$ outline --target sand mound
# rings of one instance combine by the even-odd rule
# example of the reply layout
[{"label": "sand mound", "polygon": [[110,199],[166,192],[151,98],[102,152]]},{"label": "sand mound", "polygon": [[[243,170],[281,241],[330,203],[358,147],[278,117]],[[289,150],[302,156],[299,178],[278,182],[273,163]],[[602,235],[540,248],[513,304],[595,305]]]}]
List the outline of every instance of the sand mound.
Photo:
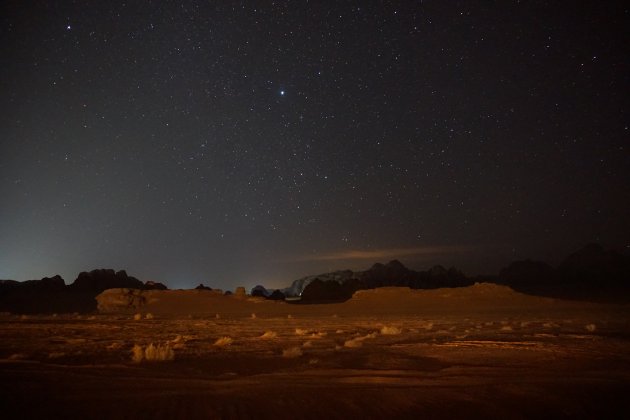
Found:
[{"label": "sand mound", "polygon": [[390,287],[357,291],[348,304],[359,310],[370,307],[375,313],[411,313],[429,310],[434,311],[446,311],[451,312],[496,310],[508,307],[521,307],[548,306],[554,304],[554,299],[526,295],[515,291],[511,287],[487,283],[477,283],[468,287],[446,288],[423,290],[395,287]]},{"label": "sand mound", "polygon": [[99,311],[106,313],[134,312],[142,311],[154,314],[195,315],[205,316],[218,314],[228,317],[242,317],[251,318],[252,312],[263,318],[280,316],[286,318],[288,314],[329,316],[333,314],[345,315],[393,315],[439,313],[492,312],[526,308],[530,310],[537,308],[545,308],[576,305],[576,303],[528,295],[516,292],[507,286],[485,283],[479,283],[472,286],[466,287],[419,290],[401,287],[389,287],[357,291],[350,300],[344,303],[307,305],[291,304],[285,302],[254,299],[246,299],[209,293],[201,293],[196,290],[159,290],[109,289],[97,296]]}]

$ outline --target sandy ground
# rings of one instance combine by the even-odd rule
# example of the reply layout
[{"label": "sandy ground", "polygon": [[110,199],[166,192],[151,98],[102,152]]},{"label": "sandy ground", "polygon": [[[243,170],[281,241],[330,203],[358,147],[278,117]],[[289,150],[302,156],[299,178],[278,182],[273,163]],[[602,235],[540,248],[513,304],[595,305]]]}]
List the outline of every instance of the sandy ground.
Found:
[{"label": "sandy ground", "polygon": [[[163,294],[140,311],[141,317],[128,313],[20,317],[6,314],[0,317],[0,412],[3,418],[383,418],[618,418],[630,416],[630,312],[628,306],[604,306],[528,297],[488,286],[409,293],[400,289],[363,292],[342,305],[297,305],[176,292]],[[167,360],[146,360],[148,345],[159,346]],[[132,361],[134,346],[146,359]]]}]

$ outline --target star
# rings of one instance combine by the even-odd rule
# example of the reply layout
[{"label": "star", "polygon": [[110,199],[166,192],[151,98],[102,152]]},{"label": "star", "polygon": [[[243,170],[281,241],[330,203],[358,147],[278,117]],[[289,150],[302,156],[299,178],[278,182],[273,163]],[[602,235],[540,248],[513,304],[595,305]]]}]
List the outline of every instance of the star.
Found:
[{"label": "star", "polygon": [[280,93],[281,96],[284,96],[285,95],[285,91],[283,90],[281,90]]}]

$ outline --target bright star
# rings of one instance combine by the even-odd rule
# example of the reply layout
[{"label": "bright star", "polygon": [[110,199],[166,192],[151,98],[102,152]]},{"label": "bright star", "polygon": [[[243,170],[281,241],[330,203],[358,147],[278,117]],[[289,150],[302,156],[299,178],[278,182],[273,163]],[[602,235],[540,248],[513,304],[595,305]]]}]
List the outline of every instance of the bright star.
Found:
[{"label": "bright star", "polygon": [[285,91],[283,90],[281,90],[280,93],[281,96],[284,96],[285,95]]},{"label": "bright star", "polygon": [[71,30],[71,25],[67,25],[66,29],[69,30]]}]

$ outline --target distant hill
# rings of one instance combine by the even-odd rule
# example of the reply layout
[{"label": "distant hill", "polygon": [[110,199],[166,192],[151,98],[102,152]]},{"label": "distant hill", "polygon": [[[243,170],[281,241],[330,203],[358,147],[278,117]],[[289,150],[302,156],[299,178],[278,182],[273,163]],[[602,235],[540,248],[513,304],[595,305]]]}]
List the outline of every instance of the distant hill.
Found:
[{"label": "distant hill", "polygon": [[71,313],[76,312],[83,313],[96,311],[96,302],[95,297],[106,289],[117,288],[127,288],[149,290],[163,290],[167,289],[165,285],[150,281],[143,283],[134,277],[128,275],[124,270],[116,271],[109,269],[101,269],[88,272],[81,272],[72,284],[66,285],[64,279],[57,275],[50,278],[46,277],[40,280],[31,280],[20,282],[9,280],[0,280],[0,312],[8,312],[20,314],[39,313]]},{"label": "distant hill", "polygon": [[[590,244],[565,258],[556,268],[542,261],[527,260],[514,262],[500,271],[499,276],[468,277],[455,268],[447,269],[438,265],[426,271],[412,271],[395,259],[386,264],[377,263],[365,271],[344,270],[304,277],[294,281],[287,289],[269,290],[260,284],[252,289],[251,295],[274,300],[297,297],[301,303],[317,303],[340,302],[349,300],[357,291],[390,287],[417,289],[455,288],[469,286],[479,282],[490,282],[507,286],[518,292],[539,296],[610,303],[630,303],[630,256],[611,250],[606,250],[597,244]],[[21,282],[10,280],[0,280],[0,312],[23,313],[83,313],[96,311],[97,307],[95,297],[105,290],[118,288],[146,290],[168,290],[164,284],[149,281],[144,283],[122,270],[101,269],[80,273],[73,283],[67,286],[59,275]],[[213,290],[200,284],[197,289]]]},{"label": "distant hill", "polygon": [[589,244],[564,259],[557,268],[543,262],[529,260],[513,262],[499,273],[497,283],[509,286],[515,290],[524,293],[568,299],[574,299],[604,302],[630,303],[630,256],[611,250],[606,250],[598,244]]},{"label": "distant hill", "polygon": [[369,270],[355,272],[348,270],[309,276],[296,280],[283,292],[288,296],[301,296],[301,303],[321,303],[345,301],[351,298],[356,291],[386,287],[408,287],[412,289],[427,289],[463,287],[479,282],[489,282],[508,286],[516,291],[537,296],[615,303],[630,303],[630,256],[610,250],[606,250],[597,244],[590,244],[565,258],[557,268],[544,262],[528,260],[514,262],[500,271],[499,276],[468,277],[455,268],[446,269],[438,265],[426,271],[412,271],[395,259],[386,264],[375,263]]},{"label": "distant hill", "polygon": [[375,263],[369,270],[356,272],[348,270],[310,276],[294,281],[292,285],[284,291],[287,296],[300,296],[303,303],[339,302],[350,299],[356,291],[361,290],[385,287],[407,287],[413,289],[432,289],[446,287],[462,287],[474,284],[475,280],[468,278],[460,271],[454,268],[448,269],[438,265],[427,271],[414,271],[407,268],[396,259],[386,264]]}]

